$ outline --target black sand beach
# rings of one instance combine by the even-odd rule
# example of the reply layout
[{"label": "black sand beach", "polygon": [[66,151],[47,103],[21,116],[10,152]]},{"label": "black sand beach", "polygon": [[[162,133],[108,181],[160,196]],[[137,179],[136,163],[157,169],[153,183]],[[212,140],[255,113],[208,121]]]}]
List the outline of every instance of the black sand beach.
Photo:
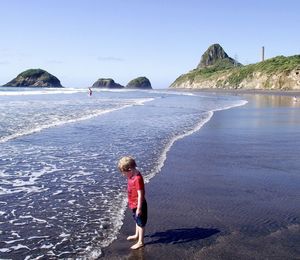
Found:
[{"label": "black sand beach", "polygon": [[104,259],[300,259],[300,110],[300,101],[295,103],[292,96],[262,94],[238,94],[250,102],[247,105],[223,111],[216,112],[211,120],[197,132],[176,142],[168,153],[164,167],[146,186],[146,196],[148,201],[149,215],[144,248],[134,251],[130,250],[131,243],[126,241],[126,237],[134,232],[134,225],[130,212],[127,210],[123,226],[118,237],[103,253]]}]

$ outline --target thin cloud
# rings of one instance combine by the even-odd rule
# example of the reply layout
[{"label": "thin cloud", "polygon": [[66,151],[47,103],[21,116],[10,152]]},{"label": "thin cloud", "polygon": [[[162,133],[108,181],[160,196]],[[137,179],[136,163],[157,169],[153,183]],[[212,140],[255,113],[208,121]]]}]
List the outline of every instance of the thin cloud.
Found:
[{"label": "thin cloud", "polygon": [[105,57],[101,56],[96,59],[99,61],[103,61],[107,62],[105,61],[111,62],[109,61],[116,62],[120,62],[125,61],[121,58],[111,56],[107,56]]},{"label": "thin cloud", "polygon": [[5,61],[0,61],[0,65],[8,65],[9,63],[10,62],[3,60]]},{"label": "thin cloud", "polygon": [[47,60],[46,63],[55,64],[62,64],[63,62],[59,60]]}]

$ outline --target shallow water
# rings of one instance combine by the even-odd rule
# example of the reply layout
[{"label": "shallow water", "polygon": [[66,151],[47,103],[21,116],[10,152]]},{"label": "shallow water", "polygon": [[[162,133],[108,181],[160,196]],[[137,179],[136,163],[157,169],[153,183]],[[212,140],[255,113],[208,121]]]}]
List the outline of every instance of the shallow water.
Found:
[{"label": "shallow water", "polygon": [[214,111],[241,105],[246,103],[237,97],[231,97],[162,91],[113,91],[95,90],[91,98],[85,89],[40,90],[32,89],[21,90],[2,88],[0,92],[0,178],[0,258],[49,258],[100,255],[102,247],[107,246],[116,236],[121,225],[126,205],[126,182],[116,169],[117,159],[126,154],[133,155],[137,160],[140,169],[148,182],[160,170],[166,157],[167,152],[175,141],[197,130],[210,119]]}]

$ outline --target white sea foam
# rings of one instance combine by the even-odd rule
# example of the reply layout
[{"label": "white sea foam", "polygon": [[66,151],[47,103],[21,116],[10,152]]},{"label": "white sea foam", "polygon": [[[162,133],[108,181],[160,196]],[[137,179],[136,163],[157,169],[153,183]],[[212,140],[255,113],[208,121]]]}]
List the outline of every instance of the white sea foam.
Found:
[{"label": "white sea foam", "polygon": [[27,225],[27,222],[22,222],[18,223],[14,223],[15,226],[20,226]]},{"label": "white sea foam", "polygon": [[50,243],[46,245],[43,245],[39,248],[44,249],[48,249],[53,247],[53,245],[54,244]]},{"label": "white sea foam", "polygon": [[[126,194],[124,193],[119,193],[119,197],[118,200],[120,204],[115,202],[115,205],[119,205],[112,210],[116,213],[110,218],[110,220],[114,225],[114,229],[110,230],[110,232],[106,235],[108,235],[101,243],[99,246],[94,247],[88,246],[85,250],[85,257],[89,259],[94,259],[92,258],[90,257],[96,257],[95,260],[96,259],[102,255],[102,252],[100,248],[103,248],[108,246],[109,245],[116,239],[123,224],[123,220],[125,215],[126,205],[127,207]],[[104,218],[103,222],[105,223],[106,221]]]},{"label": "white sea foam", "polygon": [[132,104],[127,104],[122,106],[110,109],[102,109],[95,111],[92,113],[88,115],[84,115],[80,117],[68,119],[69,118],[60,120],[62,121],[52,122],[48,124],[40,125],[35,125],[37,126],[30,129],[21,130],[20,132],[19,132],[0,138],[0,143],[3,143],[8,141],[14,139],[27,135],[33,134],[49,128],[58,127],[63,125],[82,121],[87,120],[109,113],[120,110],[137,105],[144,105],[144,103],[149,102],[154,100],[154,98],[144,98],[142,99],[131,99]]},{"label": "white sea foam", "polygon": [[10,247],[11,249],[16,250],[22,249],[26,249],[30,250],[30,248],[24,245],[20,244],[16,245],[18,246],[14,246]]},{"label": "white sea foam", "polygon": [[92,259],[90,260],[97,259],[100,257],[101,257],[102,254],[102,250],[99,248],[95,249],[89,246],[86,249],[87,253],[88,251],[87,256],[86,254],[87,259]]},{"label": "white sea foam", "polygon": [[10,194],[22,192],[29,193],[36,193],[48,190],[43,187],[29,186],[23,186],[21,185],[16,188],[4,188],[2,187],[0,191],[0,195],[6,194]]},{"label": "white sea foam", "polygon": [[167,90],[153,89],[151,90],[145,90],[149,93],[160,94],[171,95],[188,96],[195,96],[195,94],[190,92],[177,91]]},{"label": "white sea foam", "polygon": [[0,248],[0,252],[5,253],[11,252],[12,250],[8,248]]},{"label": "white sea foam", "polygon": [[60,258],[65,255],[74,253],[71,251],[64,251],[57,255],[58,258]]},{"label": "white sea foam", "polygon": [[[43,185],[37,186],[35,186],[37,181],[43,176],[46,174],[49,174],[55,172],[59,170],[56,166],[55,164],[47,164],[43,163],[41,164],[45,167],[41,168],[43,169],[31,171],[33,170],[24,170],[19,172],[15,172],[14,175],[17,178],[10,178],[10,175],[6,173],[3,171],[1,172],[0,177],[2,177],[2,184],[4,184],[8,187],[0,187],[0,195],[5,194],[9,194],[21,192],[32,193],[34,193],[48,190],[49,188],[44,187]],[[16,216],[15,215],[13,210],[12,215]]]},{"label": "white sea foam", "polygon": [[27,238],[28,240],[39,239],[49,238],[49,236],[32,236]]},{"label": "white sea foam", "polygon": [[18,242],[24,241],[24,239],[15,239],[17,240],[4,241],[5,244],[12,244]]},{"label": "white sea foam", "polygon": [[60,234],[59,237],[61,237],[65,238],[70,236],[71,235],[64,232]]},{"label": "white sea foam", "polygon": [[45,220],[36,218],[30,215],[26,215],[28,216],[21,216],[18,218],[23,219],[29,219],[27,218],[32,219],[33,222],[46,223],[48,222]]},{"label": "white sea foam", "polygon": [[16,237],[20,238],[21,237],[17,232],[13,231],[12,230],[11,234]]},{"label": "white sea foam", "polygon": [[55,195],[53,196],[63,193],[63,191],[62,190],[58,190],[51,195]]},{"label": "white sea foam", "polygon": [[44,89],[31,90],[19,91],[21,90],[15,91],[0,91],[0,96],[22,96],[41,95],[46,95],[61,94],[65,94],[84,93],[88,91],[85,89],[66,88],[58,89],[54,89],[46,88]]}]

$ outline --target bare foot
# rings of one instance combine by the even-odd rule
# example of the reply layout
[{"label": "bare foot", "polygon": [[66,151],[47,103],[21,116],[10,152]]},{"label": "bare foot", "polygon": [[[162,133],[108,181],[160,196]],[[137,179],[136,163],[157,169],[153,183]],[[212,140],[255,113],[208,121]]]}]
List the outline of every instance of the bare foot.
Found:
[{"label": "bare foot", "polygon": [[138,242],[132,246],[131,245],[131,249],[136,250],[134,249],[138,249],[144,246],[144,243]]},{"label": "bare foot", "polygon": [[128,241],[133,240],[137,240],[138,238],[138,236],[134,235],[130,236],[128,236],[127,239]]}]

